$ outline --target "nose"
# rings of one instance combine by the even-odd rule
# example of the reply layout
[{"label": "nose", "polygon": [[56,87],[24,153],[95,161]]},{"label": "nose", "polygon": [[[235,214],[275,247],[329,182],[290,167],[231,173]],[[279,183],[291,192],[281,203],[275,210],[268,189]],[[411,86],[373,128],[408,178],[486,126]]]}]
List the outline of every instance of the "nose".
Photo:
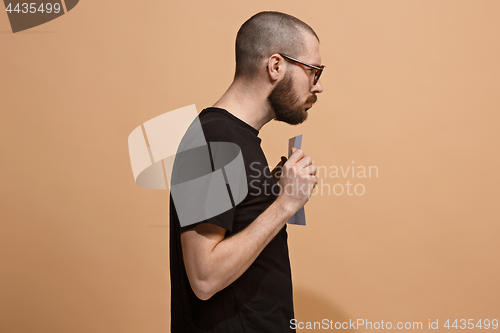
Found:
[{"label": "nose", "polygon": [[323,86],[322,88],[321,80],[317,80],[319,81],[312,87],[311,93],[319,93],[323,92]]}]

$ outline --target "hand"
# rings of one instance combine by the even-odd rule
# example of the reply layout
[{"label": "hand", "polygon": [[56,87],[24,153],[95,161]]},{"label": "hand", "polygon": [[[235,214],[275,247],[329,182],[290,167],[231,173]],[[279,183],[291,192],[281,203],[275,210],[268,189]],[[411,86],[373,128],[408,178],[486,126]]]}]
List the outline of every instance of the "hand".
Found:
[{"label": "hand", "polygon": [[312,163],[312,159],[308,156],[300,149],[292,148],[292,154],[288,160],[283,166],[282,174],[279,182],[281,189],[280,197],[293,207],[295,211],[303,207],[310,197],[314,188],[318,182],[318,178],[316,176],[317,167]]}]

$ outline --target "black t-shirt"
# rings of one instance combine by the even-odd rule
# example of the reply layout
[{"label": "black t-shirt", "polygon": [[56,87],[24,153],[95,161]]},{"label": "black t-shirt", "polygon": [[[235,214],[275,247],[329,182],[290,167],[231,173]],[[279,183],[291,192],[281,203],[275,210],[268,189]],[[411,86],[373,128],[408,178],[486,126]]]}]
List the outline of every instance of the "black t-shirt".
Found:
[{"label": "black t-shirt", "polygon": [[[291,275],[286,230],[286,225],[265,248],[250,267],[234,282],[205,301],[200,300],[191,289],[184,265],[180,237],[180,233],[196,225],[180,226],[174,203],[171,196],[170,203],[170,258],[171,280],[171,331],[175,333],[222,332],[232,333],[295,332],[290,327],[290,320],[294,318]],[[211,107],[202,111],[199,116],[202,128],[207,142],[229,142],[237,144],[241,150],[246,171],[248,194],[245,199],[230,210],[217,216],[201,222],[210,222],[227,230],[225,238],[243,230],[274,202],[280,189],[271,176],[266,158],[260,146],[261,140],[258,136],[259,131],[252,127],[223,109]]]}]

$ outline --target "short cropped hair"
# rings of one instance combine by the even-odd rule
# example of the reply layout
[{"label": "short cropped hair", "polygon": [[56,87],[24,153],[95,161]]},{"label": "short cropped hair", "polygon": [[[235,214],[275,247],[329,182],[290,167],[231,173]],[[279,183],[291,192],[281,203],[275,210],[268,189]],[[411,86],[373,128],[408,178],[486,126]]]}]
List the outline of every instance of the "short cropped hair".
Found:
[{"label": "short cropped hair", "polygon": [[235,78],[242,77],[250,79],[256,76],[263,59],[268,57],[275,53],[282,53],[295,58],[306,52],[303,32],[307,32],[313,34],[319,42],[318,36],[310,26],[295,17],[281,12],[265,11],[256,14],[246,21],[240,28],[237,34],[236,41],[236,65]]}]

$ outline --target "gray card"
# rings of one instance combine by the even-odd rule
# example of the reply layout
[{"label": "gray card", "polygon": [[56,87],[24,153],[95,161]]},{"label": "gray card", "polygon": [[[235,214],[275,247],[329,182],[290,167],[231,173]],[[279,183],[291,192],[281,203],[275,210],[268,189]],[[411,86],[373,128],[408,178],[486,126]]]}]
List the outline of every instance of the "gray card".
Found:
[{"label": "gray card", "polygon": [[[305,218],[305,214],[304,207],[302,207],[296,212],[294,216],[292,216],[288,222],[289,224],[302,225],[306,225]],[[297,149],[301,149],[302,139],[302,134],[297,136],[289,139],[288,157],[290,157],[291,153],[292,147],[295,147]]]}]

